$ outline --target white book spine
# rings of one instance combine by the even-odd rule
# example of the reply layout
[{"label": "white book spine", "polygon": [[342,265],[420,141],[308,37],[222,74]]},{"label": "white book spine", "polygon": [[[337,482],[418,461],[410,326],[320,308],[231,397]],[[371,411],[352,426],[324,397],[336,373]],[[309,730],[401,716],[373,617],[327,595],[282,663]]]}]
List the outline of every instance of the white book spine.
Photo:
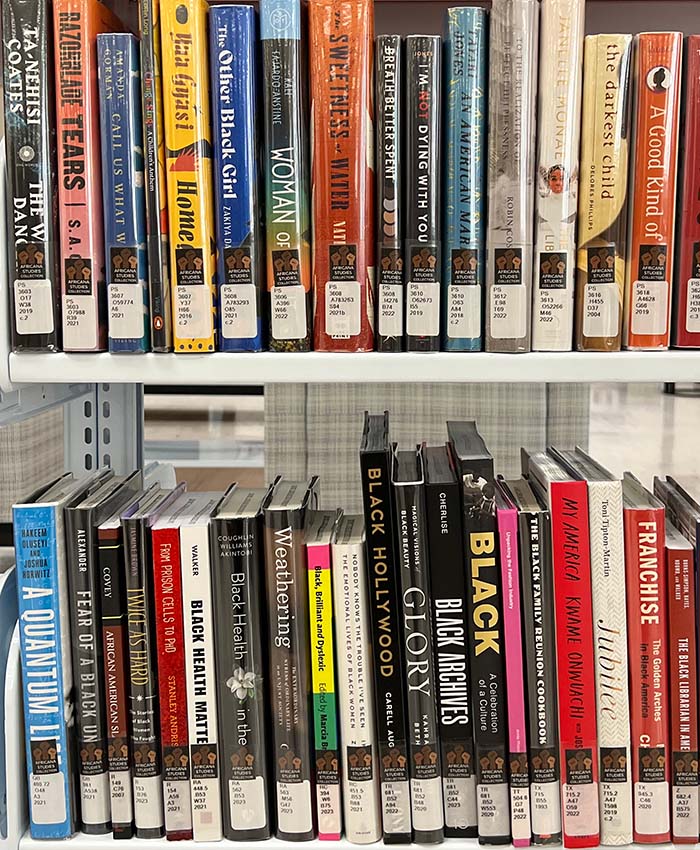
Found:
[{"label": "white book spine", "polygon": [[218,727],[216,702],[210,561],[208,524],[189,525],[183,524],[180,529],[181,565],[185,643],[185,669],[187,690],[188,726],[190,744],[191,794],[193,836],[195,841],[214,841],[222,839],[222,815],[219,779]]},{"label": "white book spine", "polygon": [[374,843],[382,837],[382,828],[377,745],[374,715],[374,703],[370,627],[363,543],[333,544],[333,588],[337,650],[337,666],[342,754],[343,796],[345,835],[351,843],[363,844]]},{"label": "white book spine", "polygon": [[624,541],[622,486],[620,481],[590,481],[588,485],[593,613],[594,625],[598,739],[600,770],[600,844],[610,846],[630,844],[633,839],[633,814],[631,768],[631,747],[629,710]]},{"label": "white book spine", "polygon": [[569,351],[573,346],[574,284],[577,257],[576,248],[576,229],[579,181],[579,153],[585,6],[584,0],[543,0],[541,11],[541,44],[546,46],[540,53],[535,255],[533,281],[533,351]]}]

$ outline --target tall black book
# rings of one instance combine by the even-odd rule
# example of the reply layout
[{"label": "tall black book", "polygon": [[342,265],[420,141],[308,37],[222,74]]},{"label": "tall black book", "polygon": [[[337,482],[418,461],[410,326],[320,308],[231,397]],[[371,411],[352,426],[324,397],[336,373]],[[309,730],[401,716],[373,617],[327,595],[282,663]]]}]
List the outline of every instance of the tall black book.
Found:
[{"label": "tall black book", "polygon": [[59,350],[61,345],[61,302],[57,224],[57,184],[55,103],[53,87],[52,30],[52,8],[50,0],[2,0],[0,28],[3,44],[7,197],[9,239],[10,295],[12,306],[12,350]]},{"label": "tall black book", "polygon": [[441,238],[440,177],[440,131],[442,62],[440,36],[413,35],[407,37],[405,44],[406,112],[406,154],[405,183],[406,225],[405,229],[406,295],[406,330],[408,351],[437,351],[440,347]]},{"label": "tall black book", "polygon": [[399,566],[396,548],[391,480],[391,450],[388,415],[371,415],[366,412],[360,451],[360,459],[366,535],[366,547],[370,613],[374,650],[375,697],[379,754],[384,843],[411,843],[411,806],[409,781],[405,684],[402,645],[402,620],[400,596]]},{"label": "tall black book", "polygon": [[215,657],[219,726],[220,760],[222,765],[223,821],[225,838],[232,840],[266,839],[271,836],[269,754],[268,676],[263,558],[263,510],[271,495],[271,489],[246,489],[234,486],[221,501],[210,523],[213,598],[215,614]]},{"label": "tall black book", "polygon": [[476,791],[468,636],[469,630],[467,611],[460,490],[458,479],[447,446],[424,448],[426,512],[430,558],[430,573],[439,725],[442,765],[445,823],[445,836],[450,837],[477,837]]},{"label": "tall black book", "polygon": [[506,684],[503,633],[503,620],[497,522],[495,510],[495,483],[493,459],[473,421],[447,423],[451,452],[461,479],[468,592],[469,633],[471,661],[472,698],[475,709],[474,732],[477,767],[477,809],[479,842],[483,844],[505,844],[510,842],[510,814],[509,795]]},{"label": "tall black book", "polygon": [[408,715],[409,761],[414,838],[417,843],[440,843],[444,836],[443,800],[434,661],[426,521],[423,460],[421,451],[395,451],[392,466],[392,478],[402,600],[402,618]]},{"label": "tall black book", "polygon": [[399,352],[403,350],[404,321],[404,269],[402,171],[403,164],[401,126],[402,96],[402,38],[398,35],[378,35],[375,44],[376,156],[377,299],[377,350],[383,352]]}]

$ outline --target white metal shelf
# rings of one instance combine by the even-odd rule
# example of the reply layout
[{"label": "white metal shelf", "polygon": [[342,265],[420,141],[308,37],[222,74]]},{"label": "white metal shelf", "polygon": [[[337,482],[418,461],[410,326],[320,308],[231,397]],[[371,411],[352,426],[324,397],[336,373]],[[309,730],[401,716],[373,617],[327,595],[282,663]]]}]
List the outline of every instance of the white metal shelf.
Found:
[{"label": "white metal shelf", "polygon": [[658,382],[700,382],[700,351],[678,351],[601,353],[588,352],[509,354],[476,353],[332,354],[327,353],[173,354],[121,355],[103,354],[10,354],[9,366],[11,380],[18,383],[117,383],[175,385],[210,385],[284,383],[408,383],[434,382],[481,383],[525,382],[529,383]]}]

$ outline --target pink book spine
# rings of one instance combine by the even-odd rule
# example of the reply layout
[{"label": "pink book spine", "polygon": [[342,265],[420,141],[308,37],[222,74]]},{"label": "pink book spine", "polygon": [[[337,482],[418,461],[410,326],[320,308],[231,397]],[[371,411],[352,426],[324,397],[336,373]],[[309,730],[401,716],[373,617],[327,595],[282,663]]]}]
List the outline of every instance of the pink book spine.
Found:
[{"label": "pink book spine", "polygon": [[518,547],[518,512],[513,508],[499,508],[497,512],[500,545],[505,644],[507,691],[509,748],[512,845],[516,847],[530,846],[531,833],[529,771],[527,753],[527,737],[523,654]]}]

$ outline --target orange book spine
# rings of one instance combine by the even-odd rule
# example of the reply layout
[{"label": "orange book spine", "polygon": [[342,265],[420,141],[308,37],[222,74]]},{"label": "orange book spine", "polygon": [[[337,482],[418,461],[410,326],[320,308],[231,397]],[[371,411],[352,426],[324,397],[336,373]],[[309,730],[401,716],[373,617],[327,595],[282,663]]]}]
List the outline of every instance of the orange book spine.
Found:
[{"label": "orange book spine", "polygon": [[313,141],[312,156],[312,215],[314,236],[313,269],[315,349],[323,351],[372,351],[374,343],[374,263],[373,94],[372,77],[374,28],[372,0],[311,0],[309,4],[310,69]]},{"label": "orange book spine", "polygon": [[636,138],[633,162],[632,190],[633,194],[630,222],[630,250],[625,290],[624,345],[631,349],[663,349],[669,346],[669,336],[676,207],[676,170],[677,166],[682,54],[682,33],[642,33],[636,37],[635,76],[636,105],[635,110]]}]

